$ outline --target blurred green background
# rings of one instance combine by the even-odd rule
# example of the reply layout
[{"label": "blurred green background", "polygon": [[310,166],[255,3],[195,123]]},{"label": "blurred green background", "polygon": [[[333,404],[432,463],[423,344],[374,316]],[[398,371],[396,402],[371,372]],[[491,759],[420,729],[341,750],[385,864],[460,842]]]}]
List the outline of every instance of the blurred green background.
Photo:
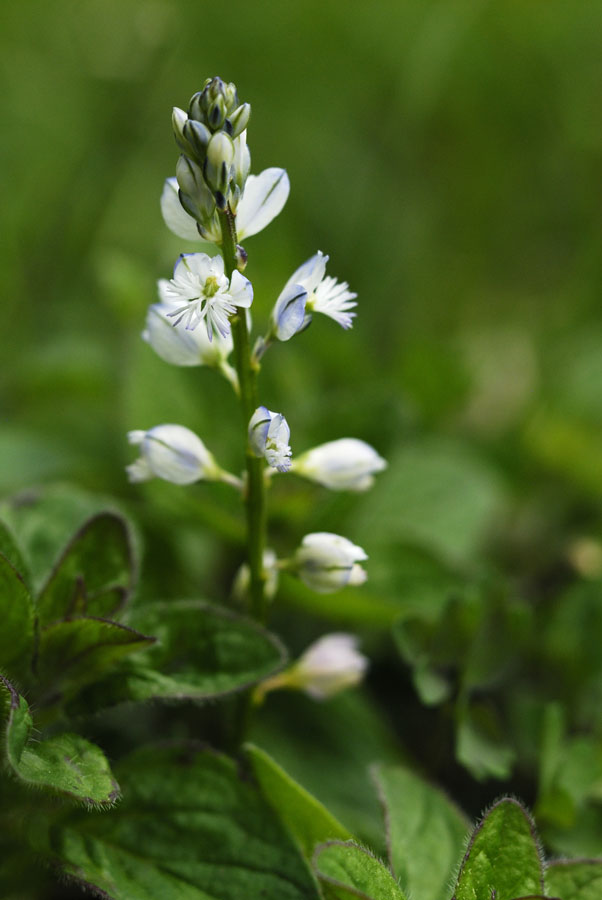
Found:
[{"label": "blurred green background", "polygon": [[335,624],[381,626],[431,600],[441,586],[428,561],[432,555],[456,574],[498,572],[538,610],[577,578],[593,583],[598,599],[602,566],[602,309],[600,303],[602,216],[599,193],[602,164],[602,3],[385,0],[353,5],[339,0],[213,4],[162,0],[8,0],[2,7],[2,172],[6,180],[0,212],[4,300],[0,311],[4,361],[0,385],[0,489],[4,494],[39,483],[65,481],[120,499],[138,520],[147,548],[143,592],[223,597],[240,554],[241,525],[236,500],[222,487],[128,486],[123,468],[132,458],[126,431],[174,421],[196,430],[227,467],[241,468],[239,415],[227,384],[210,371],[170,369],[139,339],[148,305],[184,245],[162,224],[159,193],[177,158],[169,114],[215,73],[234,82],[253,108],[249,139],[255,173],[270,165],[286,166],[293,186],[286,208],[270,228],[246,243],[255,295],[253,318],[261,332],[276,296],[294,269],[318,249],[330,254],[329,271],[359,293],[358,319],[349,334],[321,316],[306,333],[269,351],[261,378],[261,402],[288,415],[294,452],[348,434],[368,440],[391,462],[372,493],[363,497],[331,495],[293,479],[277,479],[273,492],[273,544],[287,553],[307,530],[338,530],[364,546],[371,559],[369,584],[360,592],[313,598],[293,584],[284,586],[289,617],[279,622],[297,650],[318,626],[306,624],[306,610]]}]

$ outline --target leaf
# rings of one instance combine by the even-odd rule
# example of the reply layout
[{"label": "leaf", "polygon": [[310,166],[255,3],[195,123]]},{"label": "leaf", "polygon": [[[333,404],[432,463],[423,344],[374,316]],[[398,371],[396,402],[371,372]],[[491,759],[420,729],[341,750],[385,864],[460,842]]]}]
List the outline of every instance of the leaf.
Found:
[{"label": "leaf", "polygon": [[315,845],[331,838],[350,839],[352,836],[321,803],[293,779],[265,752],[252,744],[246,744],[245,749],[250,759],[254,774],[264,795],[289,832],[299,844],[305,856],[311,858]]},{"label": "leaf", "polygon": [[317,846],[314,856],[314,867],[319,877],[329,888],[329,895],[340,900],[359,897],[365,900],[405,900],[405,896],[389,871],[370,851],[350,841],[346,842],[330,841]]},{"label": "leaf", "polygon": [[5,556],[0,552],[0,668],[5,671],[23,673],[31,662],[34,630],[33,619],[33,603],[23,578]]},{"label": "leaf", "polygon": [[562,900],[599,900],[602,895],[602,859],[598,860],[561,860],[550,863],[545,871],[545,879],[548,896],[562,898]]},{"label": "leaf", "polygon": [[36,672],[39,678],[50,694],[60,690],[68,696],[86,685],[96,680],[108,670],[113,668],[125,656],[153,644],[155,639],[125,626],[100,618],[78,618],[71,620],[56,622],[42,630],[39,637]]},{"label": "leaf", "polygon": [[74,533],[91,517],[107,509],[111,502],[106,498],[87,493],[66,483],[22,492],[4,501],[0,507],[0,514],[14,535],[30,567],[34,584],[38,589],[48,576],[48,571],[52,568],[63,549]]},{"label": "leaf", "polygon": [[218,697],[247,688],[278,671],[287,661],[286,653],[278,639],[251,621],[220,608],[199,601],[185,600],[153,604],[137,610],[132,620],[137,629],[156,636],[158,642],[141,657],[122,664],[104,680],[86,692],[78,703],[94,709],[129,701],[144,701],[152,698],[204,700]]},{"label": "leaf", "polygon": [[0,552],[12,565],[19,574],[30,592],[32,588],[31,576],[28,566],[12,531],[7,524],[0,520]]},{"label": "leaf", "polygon": [[62,734],[40,742],[30,740],[33,728],[33,723],[27,702],[17,692],[9,681],[0,675],[0,688],[7,702],[8,712],[6,729],[4,737],[4,749],[7,762],[14,775],[28,785],[53,791],[90,806],[113,804],[119,795],[119,786],[113,778],[108,762],[99,747],[74,734]]},{"label": "leaf", "polygon": [[132,589],[135,567],[132,539],[126,520],[115,513],[103,512],[87,520],[69,542],[40,593],[37,606],[39,619],[43,625],[75,615],[108,616],[115,613],[124,603]]},{"label": "leaf", "polygon": [[378,714],[371,698],[362,696],[361,689],[342,693],[325,703],[318,703],[301,694],[275,692],[267,701],[251,732],[251,739],[277,759],[291,777],[303,785],[352,833],[380,852],[385,853],[382,823],[382,814],[369,774],[369,766],[376,760],[394,764],[403,762],[398,743]]},{"label": "leaf", "polygon": [[282,900],[318,900],[318,890],[306,862],[256,787],[241,778],[232,759],[197,748],[170,749],[148,748],[132,755],[118,770],[120,781],[124,786],[123,802],[109,815],[73,814],[48,829],[47,836],[38,835],[38,851],[57,863],[83,887],[94,888],[113,900],[238,900],[264,897]]},{"label": "leaf", "polygon": [[424,900],[437,900],[445,895],[450,876],[462,856],[466,835],[470,828],[469,822],[457,807],[440,791],[426,782],[409,769],[398,766],[378,766],[373,771],[384,812],[389,860],[392,871],[409,895]]},{"label": "leaf", "polygon": [[454,900],[489,900],[493,896],[498,900],[514,900],[521,897],[544,895],[543,868],[533,824],[525,810],[517,800],[505,798],[496,803],[485,816],[474,832],[461,866],[454,894]]}]

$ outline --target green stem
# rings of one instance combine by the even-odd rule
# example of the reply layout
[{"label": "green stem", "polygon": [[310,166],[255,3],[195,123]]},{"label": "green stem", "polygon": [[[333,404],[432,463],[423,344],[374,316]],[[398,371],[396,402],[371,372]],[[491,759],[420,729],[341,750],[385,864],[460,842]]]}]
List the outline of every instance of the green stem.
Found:
[{"label": "green stem", "polygon": [[[235,360],[239,383],[241,407],[244,423],[244,433],[247,479],[245,499],[247,526],[247,547],[250,576],[249,594],[251,611],[256,620],[263,623],[266,618],[265,579],[263,571],[263,553],[265,544],[266,516],[265,491],[263,474],[264,466],[263,459],[255,457],[248,451],[247,428],[251,417],[258,406],[257,377],[259,367],[252,354],[245,310],[241,310],[231,321]],[[220,215],[225,273],[229,279],[237,266],[236,250],[237,242],[234,216],[229,208]]]}]

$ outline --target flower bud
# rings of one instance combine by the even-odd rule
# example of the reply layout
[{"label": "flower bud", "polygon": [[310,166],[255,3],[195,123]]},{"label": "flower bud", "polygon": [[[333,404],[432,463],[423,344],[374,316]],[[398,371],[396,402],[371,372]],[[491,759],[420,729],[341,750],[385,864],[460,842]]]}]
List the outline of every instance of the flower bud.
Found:
[{"label": "flower bud", "polygon": [[194,156],[194,152],[193,148],[186,137],[184,131],[189,121],[187,114],[182,110],[174,106],[172,113],[172,125],[175,139],[177,144],[184,153],[189,156]]},{"label": "flower bud", "polygon": [[204,177],[214,194],[217,205],[221,209],[225,209],[228,200],[229,188],[233,173],[233,165],[235,153],[235,149],[231,138],[223,132],[219,132],[212,135],[207,148],[206,158],[204,164]]},{"label": "flower bud", "polygon": [[211,132],[203,123],[190,119],[183,125],[183,136],[191,150],[186,154],[192,157],[201,165],[204,161],[208,144],[211,137]]},{"label": "flower bud", "polygon": [[308,648],[286,674],[290,687],[296,687],[304,691],[316,700],[324,700],[351,686],[358,684],[362,679],[368,666],[368,659],[357,650],[358,643],[357,638],[352,635],[343,633],[333,633],[320,638]]},{"label": "flower bud", "polygon": [[247,127],[250,117],[251,111],[251,107],[249,103],[245,103],[240,106],[225,120],[224,125],[225,130],[229,133],[232,138],[235,138],[243,132]]},{"label": "flower bud", "polygon": [[155,477],[180,485],[190,484],[202,479],[219,480],[222,473],[214,458],[197,435],[183,426],[172,424],[166,424],[153,427],[147,431],[138,430],[127,433],[129,442],[140,447],[140,458],[126,468],[130,481],[135,482],[145,481]]},{"label": "flower bud", "polygon": [[286,472],[290,469],[291,463],[290,457],[292,452],[288,442],[290,438],[290,429],[286,420],[282,414],[273,412],[262,406],[255,411],[249,423],[248,431],[250,452],[255,456],[265,458],[269,465],[281,472]]},{"label": "flower bud", "polygon": [[250,170],[251,162],[250,152],[246,140],[246,130],[233,140],[234,152],[234,179],[241,192],[244,191],[245,184]]},{"label": "flower bud", "polygon": [[363,583],[367,576],[365,570],[358,564],[368,558],[365,551],[344,537],[331,533],[310,533],[304,537],[301,545],[297,550],[290,568],[310,588],[319,593],[330,593],[347,586],[355,586]]},{"label": "flower bud", "polygon": [[181,155],[176,166],[176,177],[180,189],[179,194],[182,205],[190,215],[199,221],[204,222],[210,218],[215,208],[215,200],[205,181],[201,168],[185,155]]},{"label": "flower bud", "polygon": [[364,491],[371,487],[374,481],[373,474],[386,468],[387,462],[366,442],[353,438],[342,438],[313,448],[295,459],[292,468],[297,474],[314,481],[332,490]]}]

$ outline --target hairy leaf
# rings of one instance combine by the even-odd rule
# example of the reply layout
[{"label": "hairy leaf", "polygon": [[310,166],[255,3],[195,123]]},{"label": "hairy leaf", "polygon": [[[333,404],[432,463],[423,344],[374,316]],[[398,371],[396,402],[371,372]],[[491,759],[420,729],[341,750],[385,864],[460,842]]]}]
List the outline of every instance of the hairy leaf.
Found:
[{"label": "hairy leaf", "polygon": [[118,770],[120,781],[124,786],[124,800],[110,815],[71,815],[50,829],[45,841],[37,848],[83,886],[93,887],[112,900],[237,900],[266,897],[281,900],[318,900],[319,893],[307,863],[255,786],[241,778],[234,762],[226,757],[195,748],[175,749],[148,748],[133,755]]},{"label": "hairy leaf", "polygon": [[524,808],[514,799],[504,798],[494,805],[475,830],[461,866],[454,894],[455,900],[474,900],[481,897],[489,900],[493,896],[497,900],[513,900],[531,895],[539,896],[544,894],[543,879],[543,868],[534,827]]},{"label": "hairy leaf", "polygon": [[398,766],[379,766],[374,769],[374,776],[384,811],[389,860],[393,872],[410,895],[425,900],[436,900],[444,896],[450,877],[462,856],[465,837],[470,827],[468,820],[454,804],[441,792],[408,769]]},{"label": "hairy leaf", "polygon": [[104,619],[88,618],[78,618],[51,624],[40,632],[37,659],[37,674],[49,693],[60,692],[68,696],[80,690],[85,685],[94,681],[111,669],[125,656],[149,646],[155,639],[132,629]]},{"label": "hairy leaf", "polygon": [[332,838],[346,840],[353,837],[321,803],[286,773],[267,753],[251,744],[246,744],[246,750],[262,792],[285,826],[299,844],[307,857],[311,857],[316,844]]},{"label": "hairy leaf", "polygon": [[0,554],[0,669],[11,673],[20,674],[30,665],[33,646],[33,603],[26,585],[21,575],[1,552]]},{"label": "hairy leaf", "polygon": [[67,545],[40,593],[38,600],[38,613],[42,626],[74,615],[109,616],[115,613],[124,603],[132,588],[135,568],[133,547],[127,521],[115,513],[103,512],[87,520]]},{"label": "hairy leaf", "polygon": [[25,784],[55,792],[90,806],[112,804],[118,796],[119,788],[112,775],[108,762],[100,749],[76,734],[61,734],[40,742],[31,740],[33,723],[27,702],[4,677],[0,676],[0,691],[4,697],[7,713],[7,722],[4,737],[4,755],[12,773]]},{"label": "hairy leaf", "polygon": [[602,895],[602,859],[597,860],[562,860],[551,863],[547,868],[545,874],[545,879],[548,896],[562,898],[562,900],[599,900]]},{"label": "hairy leaf", "polygon": [[339,900],[348,900],[348,898],[364,898],[364,900],[405,900],[405,896],[388,869],[369,851],[350,841],[346,842],[330,841],[317,846],[314,856],[314,867],[319,877],[328,887],[328,895]]}]

